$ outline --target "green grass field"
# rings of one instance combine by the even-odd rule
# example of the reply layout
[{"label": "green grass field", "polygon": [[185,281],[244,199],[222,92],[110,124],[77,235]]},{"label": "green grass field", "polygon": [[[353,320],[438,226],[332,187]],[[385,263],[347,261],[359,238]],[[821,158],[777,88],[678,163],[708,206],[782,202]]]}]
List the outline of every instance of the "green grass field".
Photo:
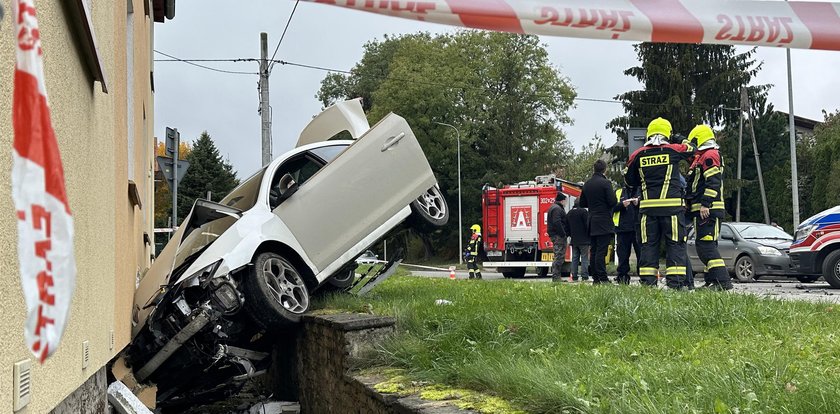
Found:
[{"label": "green grass field", "polygon": [[[374,364],[404,369],[410,379],[470,389],[498,396],[527,412],[540,413],[836,413],[840,411],[840,310],[833,305],[778,301],[731,293],[666,291],[634,286],[598,286],[505,281],[487,282],[394,276],[363,298],[335,294],[318,303],[315,307],[390,315],[398,318],[398,336],[385,344]],[[437,298],[452,301],[452,305],[436,306]]]}]

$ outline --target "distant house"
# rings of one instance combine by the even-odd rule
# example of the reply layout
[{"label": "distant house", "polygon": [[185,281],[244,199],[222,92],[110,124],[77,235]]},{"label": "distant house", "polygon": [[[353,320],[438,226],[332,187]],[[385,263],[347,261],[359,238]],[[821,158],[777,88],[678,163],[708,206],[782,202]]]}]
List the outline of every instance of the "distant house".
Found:
[{"label": "distant house", "polygon": [[[794,115],[794,127],[797,140],[801,140],[804,138],[813,138],[815,127],[823,123],[820,121],[818,121],[799,116]],[[783,116],[787,119],[789,115],[787,112],[777,111],[775,112]]]}]

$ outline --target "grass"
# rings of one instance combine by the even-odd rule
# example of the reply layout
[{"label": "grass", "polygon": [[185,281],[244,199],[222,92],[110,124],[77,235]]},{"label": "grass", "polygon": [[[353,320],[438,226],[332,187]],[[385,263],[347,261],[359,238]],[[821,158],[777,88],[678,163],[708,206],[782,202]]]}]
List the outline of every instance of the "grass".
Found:
[{"label": "grass", "polygon": [[[840,412],[840,319],[835,305],[777,301],[753,296],[710,292],[675,292],[632,286],[599,286],[499,281],[490,283],[465,280],[428,279],[395,275],[364,298],[337,294],[315,305],[322,308],[390,314],[398,318],[398,335],[382,348],[375,365],[399,368],[412,380],[463,388],[498,396],[529,413],[808,413]],[[452,301],[452,305],[436,306],[437,298]]]}]

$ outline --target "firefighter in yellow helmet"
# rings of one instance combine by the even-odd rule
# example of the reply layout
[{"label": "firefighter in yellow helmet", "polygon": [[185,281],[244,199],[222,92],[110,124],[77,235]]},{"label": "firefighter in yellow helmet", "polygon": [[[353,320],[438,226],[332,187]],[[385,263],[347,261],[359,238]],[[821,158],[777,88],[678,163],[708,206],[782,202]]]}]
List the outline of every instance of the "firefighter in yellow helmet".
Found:
[{"label": "firefighter in yellow helmet", "polygon": [[729,290],[733,288],[731,279],[719,252],[717,247],[721,220],[725,215],[725,208],[722,190],[723,181],[722,177],[724,165],[719,152],[719,146],[716,142],[713,130],[708,125],[698,125],[689,133],[689,139],[697,148],[697,152],[691,165],[687,179],[688,185],[687,198],[690,203],[689,210],[694,222],[696,241],[696,249],[699,257],[705,265],[705,287],[717,290]]},{"label": "firefighter in yellow helmet", "polygon": [[662,118],[655,118],[648,126],[646,143],[629,157],[625,179],[627,185],[634,190],[640,187],[639,216],[639,233],[642,245],[639,261],[639,275],[643,284],[655,285],[659,261],[660,242],[664,239],[666,243],[666,283],[669,288],[681,289],[685,283],[687,259],[685,247],[686,235],[683,190],[681,183],[680,162],[688,159],[694,154],[694,148],[688,140],[681,143],[671,143],[672,128],[670,122]]},{"label": "firefighter in yellow helmet", "polygon": [[470,239],[468,242],[467,248],[464,253],[464,256],[466,260],[470,279],[482,279],[482,277],[478,261],[479,261],[479,253],[482,246],[482,242],[481,227],[477,224],[475,224],[470,227],[471,233]]}]

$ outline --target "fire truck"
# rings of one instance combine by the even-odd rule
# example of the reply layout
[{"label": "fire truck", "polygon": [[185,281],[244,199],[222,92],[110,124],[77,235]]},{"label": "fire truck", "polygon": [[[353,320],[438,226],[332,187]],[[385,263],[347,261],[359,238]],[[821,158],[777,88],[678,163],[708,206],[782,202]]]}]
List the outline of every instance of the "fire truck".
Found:
[{"label": "fire truck", "polygon": [[[575,199],[581,195],[582,184],[566,181],[550,175],[536,177],[534,181],[528,181],[496,188],[485,185],[482,191],[482,209],[484,249],[488,260],[482,264],[487,268],[495,268],[507,278],[521,278],[525,276],[527,268],[535,268],[538,276],[545,277],[552,265],[554,257],[552,244],[547,233],[547,214],[559,191],[567,196],[567,209],[571,208]],[[566,260],[571,262],[571,248],[567,247]]]},{"label": "fire truck", "polygon": [[795,234],[795,239],[790,250],[791,266],[800,274],[800,279],[810,277],[812,281],[818,279],[820,275],[834,288],[840,288],[840,205],[826,210],[804,221],[798,228]]}]

